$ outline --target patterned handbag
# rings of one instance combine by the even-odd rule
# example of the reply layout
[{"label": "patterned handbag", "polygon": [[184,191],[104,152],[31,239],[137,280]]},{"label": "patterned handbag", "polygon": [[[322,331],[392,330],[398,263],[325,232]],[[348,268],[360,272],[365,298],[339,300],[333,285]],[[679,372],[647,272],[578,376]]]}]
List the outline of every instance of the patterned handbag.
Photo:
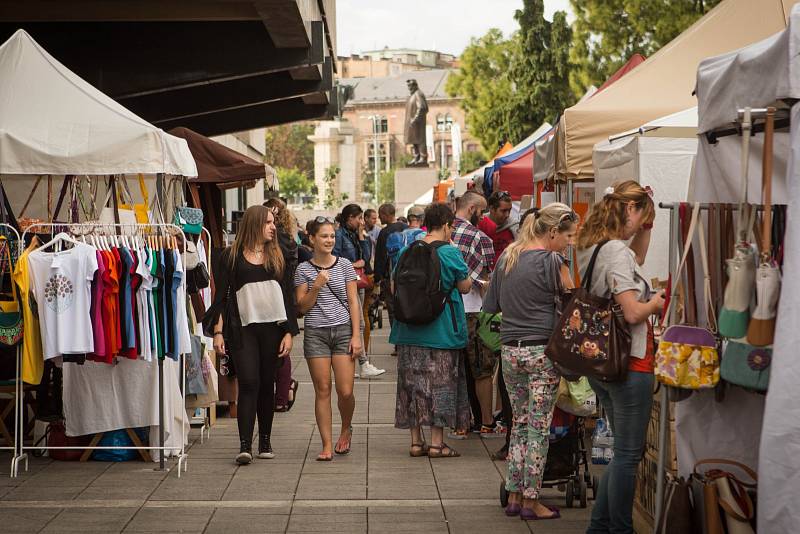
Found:
[{"label": "patterned handbag", "polygon": [[608,241],[597,244],[590,261],[581,287],[570,290],[558,290],[556,300],[570,297],[557,320],[546,348],[545,353],[562,376],[568,380],[577,381],[582,375],[606,382],[620,381],[626,379],[631,345],[631,336],[620,307],[612,298],[599,297],[589,293],[594,267],[599,251]]},{"label": "patterned handbag", "polygon": [[721,376],[724,381],[752,390],[764,392],[768,389],[772,356],[772,347],[757,347],[747,343],[747,339],[743,338],[738,340],[729,340],[724,347],[721,368]]},{"label": "patterned handbag", "polygon": [[199,235],[202,233],[203,223],[203,213],[201,209],[189,207],[186,203],[183,187],[184,188],[185,179],[179,178],[172,181],[170,185],[173,189],[173,195],[175,198],[175,211],[173,220],[175,225],[179,226],[186,234]]},{"label": "patterned handbag", "polygon": [[[22,340],[23,334],[23,320],[18,291],[12,280],[11,285],[11,295],[13,300],[0,300],[0,344],[7,346],[15,346]],[[10,251],[11,244],[5,236],[0,236],[0,253],[3,257],[0,261],[0,273],[13,272],[13,268]]]},{"label": "patterned handbag", "polygon": [[[707,319],[710,329],[684,324],[671,325],[664,331],[655,356],[655,376],[658,381],[668,386],[689,390],[712,388],[718,383],[720,376],[719,342],[716,333],[717,323],[710,297],[710,281],[705,236],[702,223],[698,220],[700,209],[698,202],[693,208],[691,222],[680,264],[676,274],[676,279],[680,277],[689,254],[696,229],[699,228],[699,243],[704,276],[704,301],[707,312]],[[671,299],[664,316],[665,321],[669,320],[671,309],[675,299]],[[687,292],[687,301],[693,298],[694,290]]]}]

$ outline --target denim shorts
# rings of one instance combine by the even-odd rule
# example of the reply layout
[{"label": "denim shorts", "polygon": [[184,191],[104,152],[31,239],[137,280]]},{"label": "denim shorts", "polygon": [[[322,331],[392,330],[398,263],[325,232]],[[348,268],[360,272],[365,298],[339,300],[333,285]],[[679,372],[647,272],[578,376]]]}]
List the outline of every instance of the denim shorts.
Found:
[{"label": "denim shorts", "polygon": [[350,343],[352,335],[352,328],[350,323],[330,327],[322,327],[308,328],[304,329],[304,338],[303,345],[305,358],[328,357],[335,355],[349,354]]}]

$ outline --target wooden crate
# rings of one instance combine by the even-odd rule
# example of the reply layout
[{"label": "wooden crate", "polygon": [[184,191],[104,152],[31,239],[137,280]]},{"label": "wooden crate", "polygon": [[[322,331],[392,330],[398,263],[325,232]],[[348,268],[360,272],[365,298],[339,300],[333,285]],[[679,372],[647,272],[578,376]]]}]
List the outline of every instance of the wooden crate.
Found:
[{"label": "wooden crate", "polygon": [[[633,512],[634,529],[638,533],[651,533],[654,529],[654,519],[656,503],[656,492],[658,468],[661,395],[660,391],[654,397],[650,420],[647,431],[644,456],[637,469],[636,490]],[[668,430],[668,445],[667,470],[673,474],[677,472],[677,461],[674,434],[674,407],[670,404]]]}]

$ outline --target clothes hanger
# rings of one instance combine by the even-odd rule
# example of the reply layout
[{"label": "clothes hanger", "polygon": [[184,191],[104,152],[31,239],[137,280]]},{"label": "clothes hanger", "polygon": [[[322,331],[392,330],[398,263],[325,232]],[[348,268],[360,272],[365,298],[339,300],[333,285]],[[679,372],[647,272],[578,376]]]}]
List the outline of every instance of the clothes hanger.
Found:
[{"label": "clothes hanger", "polygon": [[61,232],[52,239],[43,245],[36,249],[38,250],[42,250],[49,247],[49,246],[59,244],[65,242],[71,243],[74,245],[78,245],[80,241],[78,241],[68,234],[64,232]]}]

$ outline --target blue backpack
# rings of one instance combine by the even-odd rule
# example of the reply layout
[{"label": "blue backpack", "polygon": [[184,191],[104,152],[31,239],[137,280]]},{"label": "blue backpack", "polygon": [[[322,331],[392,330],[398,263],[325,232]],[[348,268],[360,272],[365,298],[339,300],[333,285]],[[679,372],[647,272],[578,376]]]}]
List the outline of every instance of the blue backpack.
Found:
[{"label": "blue backpack", "polygon": [[419,228],[408,228],[400,232],[394,232],[388,236],[386,244],[387,254],[390,260],[390,268],[393,269],[399,258],[400,251],[412,242],[422,239],[426,235],[425,231]]}]

